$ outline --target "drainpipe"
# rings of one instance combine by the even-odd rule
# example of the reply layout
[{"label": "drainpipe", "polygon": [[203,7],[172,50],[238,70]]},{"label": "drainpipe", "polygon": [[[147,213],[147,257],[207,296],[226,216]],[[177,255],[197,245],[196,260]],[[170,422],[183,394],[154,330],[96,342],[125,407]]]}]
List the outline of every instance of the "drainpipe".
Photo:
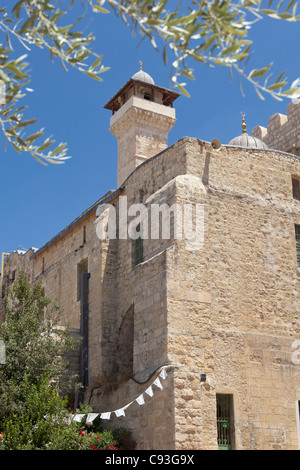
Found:
[{"label": "drainpipe", "polygon": [[2,289],[3,283],[4,267],[4,260],[7,255],[8,257],[10,253],[4,253],[3,251],[1,258],[1,275],[0,284],[0,288],[1,298],[2,296]]},{"label": "drainpipe", "polygon": [[83,401],[85,388],[88,386],[88,350],[89,316],[88,288],[89,283],[90,273],[83,273],[81,276],[81,298],[80,311],[81,315],[80,324],[80,335],[82,339],[80,351],[80,381],[83,387],[79,390],[78,397],[78,401],[77,408]]}]

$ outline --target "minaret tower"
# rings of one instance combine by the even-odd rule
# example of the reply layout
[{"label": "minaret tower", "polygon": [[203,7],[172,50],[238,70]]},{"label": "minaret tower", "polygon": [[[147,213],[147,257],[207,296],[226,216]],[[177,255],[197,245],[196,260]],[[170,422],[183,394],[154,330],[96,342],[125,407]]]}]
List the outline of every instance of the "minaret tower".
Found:
[{"label": "minaret tower", "polygon": [[104,108],[112,111],[112,115],[110,121],[110,132],[117,138],[118,144],[118,159],[117,182],[119,188],[134,169],[146,160],[167,148],[168,144],[168,134],[174,125],[176,120],[173,104],[180,94],[176,92],[157,86],[151,76],[142,70],[142,64],[140,61],[140,69],[107,103]]}]

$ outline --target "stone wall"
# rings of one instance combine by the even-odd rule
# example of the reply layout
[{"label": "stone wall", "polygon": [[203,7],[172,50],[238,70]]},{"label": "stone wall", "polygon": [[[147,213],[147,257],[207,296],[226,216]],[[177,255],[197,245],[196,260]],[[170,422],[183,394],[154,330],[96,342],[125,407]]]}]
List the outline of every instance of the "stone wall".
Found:
[{"label": "stone wall", "polygon": [[[187,252],[179,245],[168,265],[169,279],[168,312],[171,317],[169,339],[170,361],[182,364],[174,384],[177,439],[177,448],[186,448],[187,442],[198,448],[216,448],[215,401],[216,393],[233,393],[235,406],[235,447],[247,449],[298,448],[296,403],[300,393],[299,365],[292,363],[292,343],[300,337],[299,318],[299,271],[296,260],[294,224],[300,221],[300,205],[292,197],[292,175],[300,173],[299,159],[278,153],[228,148],[213,153],[192,140],[188,145],[187,159],[188,173],[205,177],[207,194],[205,198],[205,244],[200,252]],[[211,385],[206,389],[200,386],[200,373],[206,373]],[[198,422],[198,426],[192,425],[192,419]]]},{"label": "stone wall", "polygon": [[[298,366],[292,363],[292,343],[299,338],[299,280],[295,249],[294,224],[300,221],[299,203],[293,200],[291,176],[300,172],[299,160],[279,153],[227,148],[215,153],[206,143],[186,138],[137,169],[124,188],[130,202],[137,202],[139,191],[143,189],[143,201],[149,204],[157,201],[168,203],[198,202],[205,205],[205,244],[200,252],[186,251],[185,240],[180,243],[173,240],[145,241],[145,262],[133,269],[130,265],[129,246],[119,253],[120,267],[118,287],[119,309],[128,307],[130,299],[134,299],[134,373],[160,365],[159,359],[171,364],[168,384],[175,389],[159,391],[159,401],[150,401],[143,407],[128,408],[125,418],[115,419],[114,424],[123,422],[133,430],[141,448],[217,449],[216,408],[216,393],[231,393],[234,398],[235,426],[235,449],[249,449],[298,448],[295,402],[299,399]],[[110,395],[94,400],[95,407],[102,405],[99,411],[120,408],[140,394],[144,390],[129,381]],[[201,373],[207,374],[208,384],[200,384]],[[165,411],[163,416],[157,409],[162,398]],[[156,415],[161,427],[153,433]]]},{"label": "stone wall", "polygon": [[175,123],[175,109],[155,102],[133,96],[111,117],[110,124],[110,131],[116,138],[118,142],[118,178],[117,176],[118,187],[120,187],[133,170],[145,160],[157,154],[167,148],[168,140],[168,134]]},{"label": "stone wall", "polygon": [[260,126],[256,126],[253,130],[251,135],[264,141],[269,148],[283,151],[300,156],[300,99],[293,99],[287,107],[287,115],[277,113],[271,116],[268,122],[267,128]]},{"label": "stone wall", "polygon": [[[15,269],[17,260],[22,259],[33,280],[42,279],[47,295],[58,298],[64,309],[64,321],[70,321],[73,328],[80,326],[80,303],[77,299],[77,263],[88,258],[89,282],[89,386],[85,396],[96,412],[115,411],[137,398],[157,375],[163,365],[167,364],[168,377],[163,383],[163,390],[155,390],[153,398],[145,397],[145,405],[141,406],[134,402],[125,412],[126,416],[109,420],[108,426],[122,425],[131,429],[140,449],[217,449],[216,393],[229,393],[233,395],[235,424],[234,447],[238,449],[295,449],[299,446],[296,415],[296,402],[300,400],[299,365],[292,362],[292,343],[300,338],[299,317],[299,270],[297,266],[294,224],[300,224],[300,205],[292,196],[292,175],[300,175],[300,162],[297,157],[279,152],[236,148],[227,146],[215,152],[208,144],[197,139],[183,138],[172,146],[139,166],[125,182],[122,192],[111,201],[117,210],[125,196],[129,205],[143,202],[148,208],[153,203],[180,204],[191,203],[204,205],[204,244],[197,250],[187,249],[186,239],[178,240],[172,235],[167,239],[144,240],[144,261],[135,266],[133,262],[133,244],[131,239],[117,240],[99,240],[95,231],[96,212],[92,213],[63,237],[26,263],[29,257],[10,256],[5,269]],[[144,378],[143,383],[135,382],[137,375]],[[201,374],[206,374],[206,382],[200,382]],[[150,381],[150,370],[156,371]],[[82,239],[85,226],[86,242]]]}]

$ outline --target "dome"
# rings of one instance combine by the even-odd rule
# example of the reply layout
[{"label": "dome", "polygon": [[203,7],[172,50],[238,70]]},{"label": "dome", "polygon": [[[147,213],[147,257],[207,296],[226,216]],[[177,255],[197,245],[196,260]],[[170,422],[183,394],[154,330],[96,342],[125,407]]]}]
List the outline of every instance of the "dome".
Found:
[{"label": "dome", "polygon": [[245,117],[245,113],[241,113],[242,115],[242,133],[241,135],[234,138],[227,144],[230,145],[246,148],[254,148],[267,150],[268,148],[266,144],[261,140],[255,137],[251,136],[248,135],[246,131]]},{"label": "dome", "polygon": [[267,145],[261,140],[245,133],[244,133],[239,136],[236,137],[231,140],[230,141],[228,145],[232,145],[240,147],[249,148],[265,149],[266,150],[268,149]]},{"label": "dome", "polygon": [[142,70],[142,64],[140,61],[140,70],[132,76],[132,79],[142,81],[146,83],[152,84],[153,85],[155,84],[154,81],[150,75]]},{"label": "dome", "polygon": [[140,70],[132,76],[132,79],[142,81],[151,84],[155,84],[154,81],[150,75],[145,72],[141,70]]}]

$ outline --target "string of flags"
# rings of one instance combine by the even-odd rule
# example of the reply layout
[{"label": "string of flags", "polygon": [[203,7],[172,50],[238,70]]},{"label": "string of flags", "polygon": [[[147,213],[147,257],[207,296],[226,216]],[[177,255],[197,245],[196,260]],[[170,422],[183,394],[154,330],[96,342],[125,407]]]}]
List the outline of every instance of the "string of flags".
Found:
[{"label": "string of flags", "polygon": [[[86,423],[91,423],[99,414],[101,419],[107,420],[111,419],[111,415],[114,414],[116,417],[125,416],[125,410],[136,401],[140,406],[145,404],[144,393],[153,398],[153,392],[152,385],[158,386],[157,387],[162,390],[163,388],[160,379],[161,377],[164,381],[167,376],[166,370],[164,368],[159,375],[145,391],[135,399],[126,405],[119,409],[111,411],[99,413],[87,413]],[[81,421],[86,414],[75,414],[71,419],[71,421],[81,422]]]}]

